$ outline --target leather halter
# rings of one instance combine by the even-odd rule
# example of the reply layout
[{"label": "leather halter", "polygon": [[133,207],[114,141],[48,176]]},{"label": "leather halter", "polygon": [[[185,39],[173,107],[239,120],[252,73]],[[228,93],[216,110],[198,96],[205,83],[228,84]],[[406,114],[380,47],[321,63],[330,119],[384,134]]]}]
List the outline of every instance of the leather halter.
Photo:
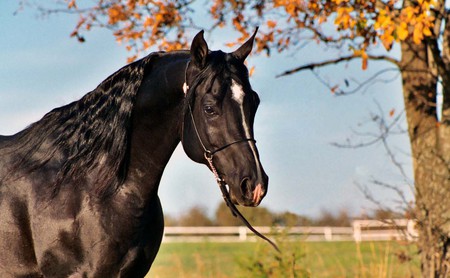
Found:
[{"label": "leather halter", "polygon": [[[204,152],[204,156],[208,163],[210,168],[214,175],[217,183],[222,193],[222,195],[227,205],[230,209],[233,215],[233,216],[237,217],[256,235],[266,241],[274,247],[276,251],[281,252],[277,245],[272,241],[268,238],[256,230],[246,219],[240,212],[233,203],[231,199],[230,195],[226,187],[226,183],[220,176],[213,162],[213,155],[235,144],[252,141],[256,143],[256,140],[252,138],[246,138],[238,140],[233,141],[218,148],[212,151],[207,148],[203,142],[198,131],[197,127],[192,111],[191,105],[192,104],[188,103],[188,107],[193,126],[197,137],[202,147]],[[183,91],[186,97],[189,90],[189,86],[187,84],[187,70],[189,66],[190,61],[187,62],[185,73],[185,81],[183,85]]]},{"label": "leather halter", "polygon": [[[253,138],[246,138],[232,141],[214,150],[211,150],[206,147],[200,136],[193,114],[191,106],[189,102],[188,107],[190,115],[196,135],[203,149],[205,158],[208,157],[212,157],[216,153],[221,151],[235,144],[246,142],[250,141],[256,143],[256,140]],[[185,81],[183,85],[183,90],[186,97],[189,87],[187,84],[187,71],[190,62],[188,62],[186,66],[185,77]]]}]

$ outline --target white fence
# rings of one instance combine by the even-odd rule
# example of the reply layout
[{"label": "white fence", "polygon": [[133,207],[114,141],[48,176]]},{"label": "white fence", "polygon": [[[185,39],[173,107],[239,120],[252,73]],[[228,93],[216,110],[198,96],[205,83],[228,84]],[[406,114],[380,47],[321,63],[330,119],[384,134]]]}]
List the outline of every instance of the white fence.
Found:
[{"label": "white fence", "polygon": [[[283,227],[271,228],[273,227],[254,227],[260,232],[270,237],[272,235],[279,233],[285,233],[288,238],[305,240],[306,241],[352,241],[393,240],[413,240],[417,237],[417,233],[414,228],[414,222],[410,220],[402,219],[396,220],[387,220],[383,221],[377,220],[354,220],[351,227],[294,227],[287,229]],[[246,227],[229,226],[231,227],[165,227],[163,242],[199,242],[203,241],[220,242],[255,241],[257,237]]]},{"label": "white fence", "polygon": [[415,229],[415,222],[411,220],[403,219],[397,219],[393,220],[357,220],[353,221],[353,237],[355,241],[387,240],[406,240],[411,241],[417,239],[418,235]]}]

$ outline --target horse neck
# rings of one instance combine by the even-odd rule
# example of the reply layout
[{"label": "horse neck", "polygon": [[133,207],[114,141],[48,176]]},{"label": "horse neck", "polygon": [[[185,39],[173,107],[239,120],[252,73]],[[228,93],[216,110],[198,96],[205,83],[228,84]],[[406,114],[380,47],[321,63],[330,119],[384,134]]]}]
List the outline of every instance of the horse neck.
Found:
[{"label": "horse neck", "polygon": [[164,169],[177,145],[180,141],[180,134],[182,119],[184,100],[184,94],[182,90],[182,85],[184,82],[186,65],[188,57],[184,54],[179,54],[163,56],[153,65],[151,70],[145,78],[138,93],[133,118],[133,127],[130,150],[130,158],[128,172],[128,178],[125,185],[134,188],[145,198],[149,198],[157,194],[159,182]]}]

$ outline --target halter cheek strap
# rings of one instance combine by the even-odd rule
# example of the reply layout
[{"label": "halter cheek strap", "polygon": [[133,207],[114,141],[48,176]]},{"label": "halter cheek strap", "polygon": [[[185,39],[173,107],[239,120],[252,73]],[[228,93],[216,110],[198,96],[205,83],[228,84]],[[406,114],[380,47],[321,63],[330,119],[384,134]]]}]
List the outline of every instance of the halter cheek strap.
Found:
[{"label": "halter cheek strap", "polygon": [[205,157],[207,156],[211,157],[218,152],[219,152],[235,144],[252,141],[256,143],[256,140],[252,138],[246,138],[233,141],[230,143],[224,144],[224,145],[213,150],[208,149],[205,145],[201,139],[193,114],[190,104],[188,106],[195,133],[196,133],[198,140],[200,143],[203,149]]}]

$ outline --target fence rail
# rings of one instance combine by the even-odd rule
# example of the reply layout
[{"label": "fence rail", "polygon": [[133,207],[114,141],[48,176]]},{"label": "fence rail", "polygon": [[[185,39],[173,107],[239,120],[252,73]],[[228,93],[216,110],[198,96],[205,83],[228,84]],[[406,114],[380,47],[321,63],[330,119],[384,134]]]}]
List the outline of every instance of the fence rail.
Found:
[{"label": "fence rail", "polygon": [[[394,220],[354,220],[351,227],[292,227],[288,229],[281,227],[254,227],[259,231],[264,234],[269,236],[280,233],[285,233],[287,237],[297,239],[308,241],[352,241],[387,240],[415,240],[417,236],[413,221],[404,219],[398,219]],[[229,227],[166,227],[164,233],[163,242],[199,242],[204,241],[221,242],[256,241],[256,236],[246,227],[231,226]]]}]

